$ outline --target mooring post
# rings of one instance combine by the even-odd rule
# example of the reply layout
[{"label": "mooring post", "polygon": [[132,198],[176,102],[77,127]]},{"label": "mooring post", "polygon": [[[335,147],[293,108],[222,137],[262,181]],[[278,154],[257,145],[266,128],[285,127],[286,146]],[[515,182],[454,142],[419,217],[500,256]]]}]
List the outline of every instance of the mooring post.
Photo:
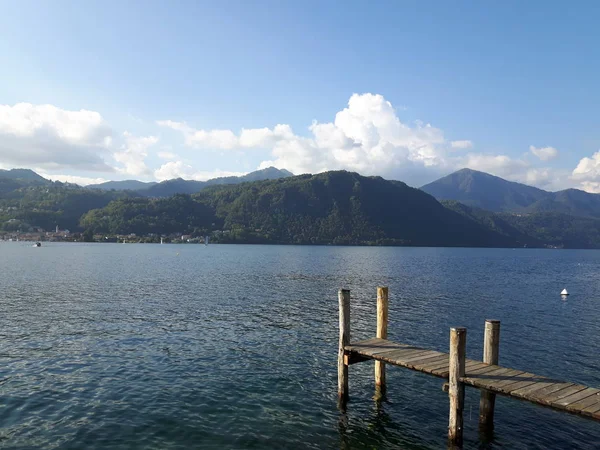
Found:
[{"label": "mooring post", "polygon": [[[387,331],[388,327],[388,287],[377,287],[377,328],[376,337],[380,339],[387,339],[388,335]],[[380,393],[384,393],[386,388],[385,365],[382,361],[375,361],[375,384]]]},{"label": "mooring post", "polygon": [[338,294],[339,302],[339,339],[338,362],[338,398],[340,406],[344,406],[348,399],[348,365],[345,356],[345,347],[350,344],[350,290],[344,289],[340,289]]},{"label": "mooring post", "polygon": [[[483,362],[489,364],[498,365],[499,359],[499,348],[500,326],[500,321],[487,319],[485,323],[483,358]],[[480,429],[490,431],[493,427],[493,420],[496,394],[486,390],[481,390],[479,420]]]},{"label": "mooring post", "polygon": [[448,439],[452,445],[461,446],[463,439],[463,419],[464,397],[464,385],[460,380],[465,374],[466,328],[457,327],[450,330],[449,376],[449,391],[448,389],[450,407],[449,416]]}]

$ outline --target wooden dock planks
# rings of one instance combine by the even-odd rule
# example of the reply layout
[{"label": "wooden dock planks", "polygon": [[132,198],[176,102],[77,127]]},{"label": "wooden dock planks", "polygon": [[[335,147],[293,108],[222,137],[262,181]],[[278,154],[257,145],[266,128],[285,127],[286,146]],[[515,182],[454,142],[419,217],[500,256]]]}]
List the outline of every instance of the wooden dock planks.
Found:
[{"label": "wooden dock planks", "polygon": [[[534,403],[588,417],[600,421],[600,390],[582,385],[553,379],[517,370],[467,359],[465,365],[465,376],[461,378],[462,382],[473,387],[528,401]],[[375,338],[347,345],[345,349],[348,354],[375,360],[448,379],[449,357],[447,353],[430,350],[410,345],[397,343],[384,339]]]}]

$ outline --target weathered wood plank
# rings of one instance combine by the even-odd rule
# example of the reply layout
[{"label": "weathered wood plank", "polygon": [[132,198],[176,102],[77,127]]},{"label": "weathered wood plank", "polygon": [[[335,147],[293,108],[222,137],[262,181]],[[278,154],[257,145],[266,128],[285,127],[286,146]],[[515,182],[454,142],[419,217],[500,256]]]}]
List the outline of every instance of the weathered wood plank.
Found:
[{"label": "weathered wood plank", "polygon": [[542,399],[545,404],[550,405],[561,399],[586,389],[586,386],[576,384],[569,387],[550,394]]},{"label": "weathered wood plank", "polygon": [[448,355],[443,353],[440,353],[437,357],[429,359],[428,361],[422,363],[421,366],[422,369],[434,368],[438,366],[442,366],[445,364],[443,363],[448,363]]},{"label": "weathered wood plank", "polygon": [[595,404],[600,405],[600,393],[595,394],[579,401],[571,403],[566,406],[567,410],[578,411],[583,411],[588,408]]},{"label": "weathered wood plank", "polygon": [[544,388],[540,390],[533,391],[529,395],[522,397],[531,401],[546,405],[547,403],[545,400],[548,396],[560,391],[568,388],[575,385],[574,383],[562,382],[557,382],[550,386]]},{"label": "weathered wood plank", "polygon": [[557,384],[557,380],[547,379],[543,379],[540,376],[540,380],[532,384],[522,385],[517,385],[511,386],[509,392],[511,396],[515,396],[520,398],[524,398],[534,392]]},{"label": "weathered wood plank", "polygon": [[476,375],[473,377],[468,377],[468,376],[463,379],[465,383],[470,384],[481,389],[482,388],[486,389],[493,390],[497,389],[497,385],[502,382],[515,376],[521,373],[520,371],[511,369],[500,369],[481,375]]},{"label": "weathered wood plank", "polygon": [[474,370],[485,367],[489,367],[489,365],[482,362],[483,361],[470,360],[466,360],[465,367],[467,375],[468,374],[473,372],[473,370]]},{"label": "weathered wood plank", "polygon": [[596,389],[588,387],[580,391],[569,396],[561,398],[561,399],[556,401],[555,404],[557,406],[562,406],[566,407],[571,404],[576,404],[576,403],[584,400],[589,397],[594,398],[600,399],[597,395],[600,391]]},{"label": "weathered wood plank", "polygon": [[389,362],[393,364],[400,365],[400,361],[402,358],[406,358],[410,356],[415,356],[427,352],[427,350],[419,349],[403,349],[401,350],[396,350],[389,352],[381,353],[376,355],[378,359]]},{"label": "weathered wood plank", "polygon": [[540,377],[534,374],[523,372],[523,373],[505,381],[500,383],[496,387],[497,391],[504,394],[509,394],[511,391],[533,385],[540,382]]},{"label": "weathered wood plank", "polygon": [[421,360],[422,360],[433,357],[438,357],[440,354],[440,352],[434,351],[426,351],[426,352],[401,358],[400,358],[399,362],[405,364],[415,362]]}]

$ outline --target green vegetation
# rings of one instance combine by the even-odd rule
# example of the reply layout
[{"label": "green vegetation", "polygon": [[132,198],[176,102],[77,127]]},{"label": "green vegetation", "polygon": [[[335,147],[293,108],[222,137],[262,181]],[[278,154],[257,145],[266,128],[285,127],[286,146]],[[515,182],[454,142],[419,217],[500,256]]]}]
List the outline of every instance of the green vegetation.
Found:
[{"label": "green vegetation", "polygon": [[47,181],[30,171],[11,171],[10,176],[3,179],[0,172],[0,199],[0,232],[25,232],[39,229],[50,231],[57,226],[81,234],[81,239],[88,241],[96,240],[117,241],[116,235],[133,235],[136,242],[160,242],[160,236],[171,236],[174,242],[182,242],[181,235],[188,235],[192,239],[209,234],[212,242],[244,243],[455,246],[600,248],[600,219],[576,215],[571,212],[585,210],[593,214],[596,206],[594,195],[572,190],[556,193],[552,200],[542,200],[534,203],[540,211],[531,213],[491,212],[454,201],[438,202],[428,194],[397,181],[387,181],[379,177],[366,177],[342,171],[225,185],[210,186],[193,195],[177,194],[167,198],[149,198],[138,192],[81,188],[75,185]]},{"label": "green vegetation", "polygon": [[357,174],[341,171],[225,186],[206,189],[192,197],[179,195],[166,199],[125,199],[113,202],[101,210],[91,211],[82,218],[81,225],[94,231],[114,234],[123,233],[139,234],[178,231],[184,233],[199,233],[218,230],[214,239],[221,242],[304,244],[416,245],[447,246],[490,246],[513,245],[509,238],[497,234],[455,212],[445,208],[430,196],[401,182],[386,181],[379,177],[363,177]]},{"label": "green vegetation", "polygon": [[112,202],[102,209],[94,209],[85,214],[81,219],[80,226],[95,233],[106,234],[126,234],[133,233],[137,235],[181,233],[185,234],[194,233],[203,233],[213,226],[214,216],[210,208],[192,199],[189,195],[179,194],[167,199],[125,198]]},{"label": "green vegetation", "polygon": [[542,213],[556,213],[569,214],[575,216],[600,218],[600,195],[590,193],[575,189],[571,189],[555,192],[549,192],[519,183],[511,182],[489,174],[468,169],[462,169],[420,188],[441,201],[446,200],[458,201],[466,205],[494,212],[521,213],[531,214]]},{"label": "green vegetation", "polygon": [[73,185],[56,182],[40,186],[36,185],[27,187],[22,187],[0,196],[0,229],[6,231],[27,231],[32,228],[41,228],[45,230],[53,230],[58,224],[61,229],[80,230],[79,222],[82,215],[91,209],[104,207],[114,200],[128,197],[135,194],[121,191],[98,191],[86,189]]}]

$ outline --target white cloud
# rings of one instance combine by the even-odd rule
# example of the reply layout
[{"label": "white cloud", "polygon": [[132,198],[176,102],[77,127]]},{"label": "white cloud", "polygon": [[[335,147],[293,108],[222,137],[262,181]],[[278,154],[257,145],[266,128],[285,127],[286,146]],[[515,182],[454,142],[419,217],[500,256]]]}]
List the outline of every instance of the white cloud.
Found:
[{"label": "white cloud", "polygon": [[196,130],[186,123],[167,120],[156,122],[161,126],[183,132],[186,145],[191,147],[223,150],[249,148],[268,148],[271,153],[271,159],[261,162],[260,167],[273,166],[290,170],[295,173],[318,172],[334,169],[345,169],[358,171],[365,174],[390,174],[395,170],[415,167],[443,167],[447,165],[446,154],[451,145],[445,140],[442,131],[428,124],[418,122],[411,126],[401,122],[391,104],[380,95],[368,94],[353,94],[348,103],[348,107],[337,113],[333,122],[325,123],[314,122],[309,128],[310,135],[306,137],[295,134],[289,125],[280,124],[273,128],[243,129],[238,135],[230,130]]},{"label": "white cloud", "polygon": [[114,170],[105,162],[104,157],[112,143],[113,133],[112,129],[98,112],[85,110],[73,111],[66,110],[50,105],[34,105],[27,103],[18,103],[13,106],[0,104],[0,157],[7,166],[35,166],[50,170],[59,170],[63,168],[76,168],[81,170],[110,172]]},{"label": "white cloud", "polygon": [[46,174],[40,171],[37,172],[44,177],[53,181],[58,181],[77,184],[81,186],[85,186],[91,184],[98,184],[103,183],[109,181],[108,179],[102,178],[83,177],[81,176],[66,175]]},{"label": "white cloud", "polygon": [[600,192],[600,182],[586,181],[582,182],[581,183],[581,189],[588,192],[593,193],[599,194]]},{"label": "white cloud", "polygon": [[451,147],[455,149],[469,149],[473,147],[473,145],[472,141],[468,140],[457,140],[451,142]]},{"label": "white cloud", "polygon": [[246,172],[241,172],[223,171],[218,169],[213,171],[197,171],[192,166],[181,161],[171,161],[162,165],[161,167],[154,171],[154,176],[158,181],[162,181],[177,178],[182,178],[188,180],[206,181],[206,180],[219,177],[234,176],[241,176],[246,174]]},{"label": "white cloud", "polygon": [[572,180],[580,183],[581,189],[595,193],[600,193],[600,151],[594,153],[591,157],[585,157],[581,159],[576,167],[572,172],[571,177]]},{"label": "white cloud", "polygon": [[462,161],[462,165],[465,167],[485,172],[502,177],[513,177],[525,174],[529,167],[528,163],[520,159],[514,159],[505,155],[493,155],[474,153],[469,153]]},{"label": "white cloud", "polygon": [[549,161],[557,158],[559,153],[557,149],[553,147],[547,146],[549,147],[542,147],[538,148],[532,145],[529,148],[530,152],[541,160],[544,161]]},{"label": "white cloud", "polygon": [[151,175],[151,171],[147,166],[145,162],[147,155],[147,149],[158,142],[158,138],[154,136],[138,137],[126,131],[123,135],[126,143],[121,147],[121,151],[114,153],[114,159],[118,162],[122,164],[125,168],[118,168],[119,172],[130,175],[137,176],[146,176]]}]

